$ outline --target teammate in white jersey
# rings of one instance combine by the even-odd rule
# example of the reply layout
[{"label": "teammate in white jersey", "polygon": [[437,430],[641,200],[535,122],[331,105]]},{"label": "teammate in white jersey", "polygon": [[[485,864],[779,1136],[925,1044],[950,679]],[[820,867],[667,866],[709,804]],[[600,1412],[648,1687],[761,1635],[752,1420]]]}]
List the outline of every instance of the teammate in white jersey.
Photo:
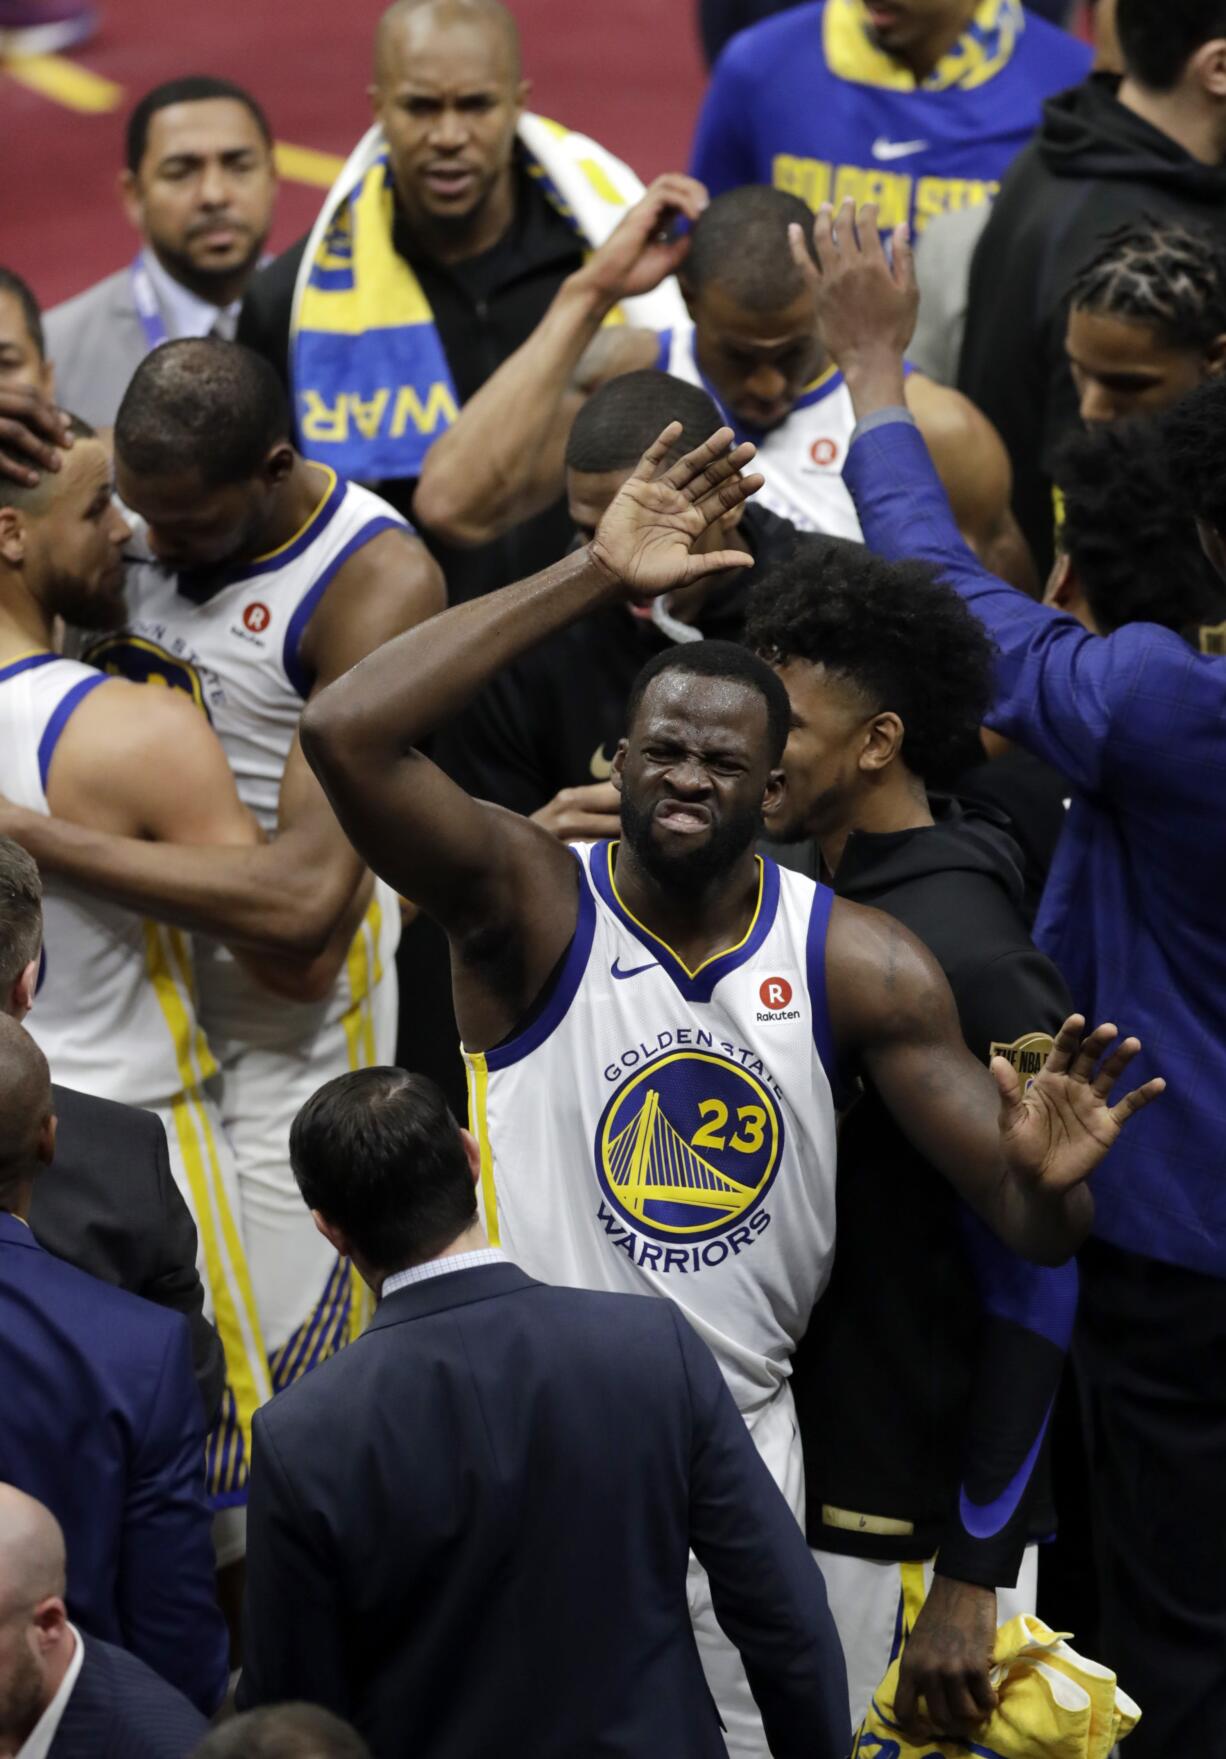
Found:
[{"label": "teammate in white jersey", "polygon": [[[704,197],[689,238],[670,244],[660,236],[672,219],[666,200],[672,182],[681,182],[674,206],[688,214],[695,205],[691,180],[663,180],[584,266],[563,284],[541,324],[469,402],[427,459],[413,504],[417,518],[447,542],[484,543],[556,498],[562,488],[566,440],[578,409],[598,386],[626,372],[654,367],[707,390],[739,437],[756,443],[762,503],[803,530],[860,540],[860,527],[841,473],[854,425],[849,394],[820,341],[814,294],[792,257],[788,225],[804,222],[803,237],[811,250],[811,215],[800,198],[761,185],[731,191],[707,205]],[[1035,586],[1030,559],[1010,511],[1011,473],[1007,454],[992,425],[962,395],[911,373],[906,391],[967,540],[997,573],[1026,588]],[[602,328],[603,319],[629,288],[637,292],[675,267],[692,321],[660,335],[622,325]]]},{"label": "teammate in white jersey", "polygon": [[[760,859],[753,850],[765,807],[779,803],[790,710],[779,677],[747,650],[725,644],[685,643],[648,667],[632,698],[614,766],[622,801],[622,839],[571,850],[530,821],[470,799],[420,753],[420,742],[523,650],[585,614],[633,596],[652,597],[746,562],[741,552],[691,553],[707,528],[761,484],[738,473],[754,456],[725,430],[670,468],[675,424],[650,449],[607,511],[592,542],[542,574],[444,614],[386,647],[315,700],[303,719],[304,746],[351,836],[373,866],[441,922],[451,940],[456,1010],[471,1073],[472,1122],[481,1147],[485,1222],[532,1272],[554,1281],[665,1294],[679,1301],[713,1347],[767,1460],[799,1511],[799,1458],[786,1383],[788,1357],[825,1277],[833,1244],[834,1091],[861,1064],[913,1142],[1006,1241],[1028,1256],[1062,1258],[1085,1236],[1093,1206],[1084,1182],[1128,1117],[1162,1088],[1156,1081],[1109,1108],[1110,1087],[1139,1047],[1129,1039],[1090,1081],[1114,1027],[1083,1039],[1075,1016],[1025,1097],[1007,1062],[988,1072],[964,1047],[946,980],[923,946],[898,925]],[[762,1729],[747,1686],[696,1576],[691,1611],[733,1752],[761,1753]]]},{"label": "teammate in white jersey", "polygon": [[[225,846],[240,861],[259,836],[256,825],[240,804],[223,752],[202,717],[178,694],[139,689],[51,651],[56,617],[96,630],[112,629],[124,618],[122,549],[130,530],[112,504],[110,461],[102,445],[79,423],[61,469],[30,488],[0,481],[0,743],[5,791],[25,811],[10,815],[12,830],[31,851],[48,813],[62,814],[85,832]],[[251,1417],[272,1389],[244,1251],[234,1158],[208,1085],[217,1067],[198,1021],[190,946],[185,936],[49,876],[45,890],[43,967],[29,1025],[60,1079],[87,1093],[157,1111],[165,1126],[173,1172],[196,1221],[208,1313],[217,1325],[226,1355],[227,1383],[222,1419],[210,1436],[209,1489],[217,1507],[243,1495],[249,1458]]]},{"label": "teammate in white jersey", "polygon": [[[180,850],[73,836],[71,827],[39,826],[33,851],[42,864],[196,933],[201,1015],[222,1072],[221,1111],[237,1157],[245,1238],[275,1391],[353,1336],[367,1311],[355,1280],[304,1215],[288,1163],[289,1124],[305,1099],[335,1073],[394,1059],[399,904],[387,887],[372,884],[301,757],[296,726],[310,693],[444,603],[440,572],[403,521],[377,497],[302,459],[291,446],[285,396],[268,364],[236,345],[210,339],[164,344],[133,377],[115,424],[116,482],[123,503],[146,521],[127,574],[128,618],[119,630],[86,643],[84,657],[108,671],[170,686],[203,708],[226,752],[241,798],[272,842],[239,864],[227,850]],[[283,958],[263,961],[260,981],[227,949],[244,941],[283,948]]]}]

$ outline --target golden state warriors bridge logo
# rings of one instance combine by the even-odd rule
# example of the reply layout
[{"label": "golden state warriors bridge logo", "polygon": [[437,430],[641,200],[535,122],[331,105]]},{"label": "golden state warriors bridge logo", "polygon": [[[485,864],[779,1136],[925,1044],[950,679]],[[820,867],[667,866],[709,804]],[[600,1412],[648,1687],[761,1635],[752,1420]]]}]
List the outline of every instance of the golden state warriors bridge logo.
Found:
[{"label": "golden state warriors bridge logo", "polygon": [[174,689],[188,696],[208,715],[209,710],[204,683],[198,670],[187,656],[171,652],[156,642],[124,630],[87,645],[82,656],[84,660],[112,676],[125,678],[129,681]]},{"label": "golden state warriors bridge logo", "polygon": [[[768,1220],[757,1211],[777,1172],[783,1148],[783,1120],[771,1090],[747,1070],[719,1055],[684,1050],[658,1059],[625,1081],[606,1106],[597,1131],[594,1156],[602,1192],[627,1227],[677,1246],[727,1235],[734,1241],[738,1224],[745,1224],[745,1244]],[[717,1259],[703,1254],[703,1263],[717,1262],[727,1255],[726,1246]],[[614,1218],[602,1216],[608,1231]],[[689,1252],[674,1254],[689,1261]]]}]

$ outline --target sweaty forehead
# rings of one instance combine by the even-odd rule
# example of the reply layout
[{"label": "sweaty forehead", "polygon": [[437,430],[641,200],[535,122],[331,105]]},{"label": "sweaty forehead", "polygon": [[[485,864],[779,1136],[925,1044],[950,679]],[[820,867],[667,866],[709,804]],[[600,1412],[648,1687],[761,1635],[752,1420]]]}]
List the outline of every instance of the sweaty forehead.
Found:
[{"label": "sweaty forehead", "polygon": [[518,44],[510,18],[494,7],[459,7],[447,5],[421,5],[392,16],[384,24],[376,41],[375,73],[379,84],[393,87],[407,85],[419,89],[446,89],[467,90],[510,87],[516,83],[520,73]]},{"label": "sweaty forehead", "polygon": [[812,295],[805,291],[783,304],[764,307],[749,303],[732,288],[713,282],[702,289],[694,311],[695,321],[699,328],[712,328],[727,338],[748,347],[775,348],[816,334],[816,313]]},{"label": "sweaty forehead", "polygon": [[646,688],[634,725],[634,735],[641,742],[648,737],[675,737],[698,745],[755,746],[766,737],[767,709],[761,693],[740,679],[713,677],[672,669],[653,678]]}]

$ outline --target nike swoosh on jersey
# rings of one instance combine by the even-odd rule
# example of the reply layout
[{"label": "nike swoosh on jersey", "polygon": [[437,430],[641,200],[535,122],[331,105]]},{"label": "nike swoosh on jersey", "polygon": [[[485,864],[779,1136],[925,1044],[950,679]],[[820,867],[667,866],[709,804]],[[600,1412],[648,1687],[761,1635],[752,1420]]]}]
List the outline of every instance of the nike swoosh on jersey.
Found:
[{"label": "nike swoosh on jersey", "polygon": [[880,161],[887,162],[909,156],[926,149],[930,143],[923,139],[898,142],[893,142],[879,136],[873,143],[870,150],[873,157]]},{"label": "nike swoosh on jersey", "polygon": [[600,781],[608,780],[612,773],[612,761],[605,755],[606,749],[603,742],[596,749],[590,761],[590,773],[595,780]]},{"label": "nike swoosh on jersey", "polygon": [[624,980],[640,974],[648,970],[657,968],[657,961],[652,961],[640,966],[629,969],[620,969],[619,960],[616,956],[610,970],[613,977],[619,980]]},{"label": "nike swoosh on jersey", "polygon": [[1032,1445],[1014,1476],[999,1494],[987,1504],[971,1502],[964,1485],[959,1488],[959,1515],[962,1526],[974,1539],[986,1539],[999,1534],[1013,1517],[1020,1503],[1031,1475],[1046,1432],[1051,1413],[1050,1405]]}]

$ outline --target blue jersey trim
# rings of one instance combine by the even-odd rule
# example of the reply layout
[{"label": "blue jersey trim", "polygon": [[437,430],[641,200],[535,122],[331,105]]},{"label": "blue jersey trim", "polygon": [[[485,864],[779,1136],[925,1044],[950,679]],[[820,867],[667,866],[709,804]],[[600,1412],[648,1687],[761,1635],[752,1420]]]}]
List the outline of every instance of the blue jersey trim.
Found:
[{"label": "blue jersey trim", "polygon": [[659,346],[654,370],[669,373],[673,338],[673,330],[669,328],[658,333]]},{"label": "blue jersey trim", "polygon": [[830,1084],[837,1110],[847,1103],[846,1085],[841,1076],[829,1012],[826,977],[826,943],[830,918],[835,898],[833,890],[819,881],[816,885],[806,936],[806,971],[815,1047]]},{"label": "blue jersey trim", "polygon": [[605,841],[592,845],[590,860],[591,877],[598,893],[621,924],[645,947],[687,1001],[709,1003],[719,981],[752,959],[775,924],[780,890],[779,868],[771,859],[760,856],[760,894],[753,922],[740,944],[707,960],[697,972],[691,973],[667,944],[639,922],[625,909],[615,890],[612,875],[615,844]]},{"label": "blue jersey trim", "polygon": [[99,674],[81,680],[71,688],[59,702],[46,724],[38,749],[38,761],[41,784],[45,795],[50,765],[58,742],[70,717],[83,699],[97,687],[110,681],[106,674]]},{"label": "blue jersey trim", "polygon": [[[409,531],[404,522],[392,516],[377,515],[359,529],[332,559],[304,595],[290,618],[283,645],[283,664],[286,674],[297,693],[305,700],[309,695],[313,680],[307,675],[299,656],[299,647],[305,628],[321,597],[341,567],[359,550],[375,537],[388,530]],[[278,561],[288,559],[288,554]]]},{"label": "blue jersey trim", "polygon": [[0,669],[0,684],[24,672],[54,663],[63,657],[54,653],[36,653],[19,659]]},{"label": "blue jersey trim", "polygon": [[595,901],[580,856],[574,855],[579,870],[578,917],[575,930],[560,969],[549,992],[538,1004],[525,1028],[484,1054],[485,1068],[491,1074],[515,1064],[541,1047],[563,1021],[573,1002],[586,972],[595,931],[596,915]]}]

